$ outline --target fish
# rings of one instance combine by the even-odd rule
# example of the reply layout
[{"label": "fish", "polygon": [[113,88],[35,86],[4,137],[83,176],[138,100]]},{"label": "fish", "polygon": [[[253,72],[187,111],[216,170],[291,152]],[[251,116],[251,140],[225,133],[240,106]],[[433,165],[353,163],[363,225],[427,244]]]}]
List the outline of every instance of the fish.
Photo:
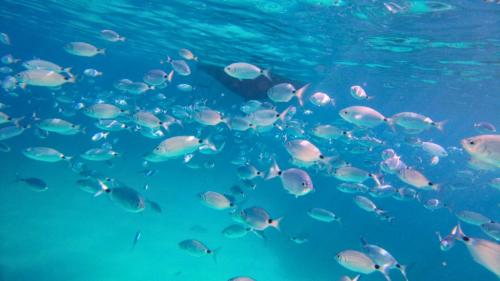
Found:
[{"label": "fish", "polygon": [[105,183],[101,180],[97,180],[101,188],[93,197],[97,197],[104,193],[108,194],[109,198],[118,206],[128,212],[135,213],[139,213],[143,212],[146,206],[146,200],[140,193],[133,189],[129,187],[125,186],[109,187],[109,185]]},{"label": "fish", "polygon": [[318,125],[312,129],[312,134],[315,136],[322,139],[329,140],[336,140],[340,138],[345,137],[349,139],[352,139],[352,133],[348,131],[344,130],[341,129],[335,126],[327,124],[323,125]]},{"label": "fish", "polygon": [[108,161],[117,157],[121,155],[120,154],[114,151],[109,149],[99,148],[93,148],[86,151],[82,154],[81,153],[80,157],[86,160],[93,161]]},{"label": "fish", "polygon": [[316,106],[321,107],[329,105],[335,106],[335,100],[328,95],[327,93],[321,92],[316,92],[309,97],[309,102]]},{"label": "fish", "polygon": [[136,232],[134,236],[133,243],[132,241],[132,246],[131,250],[135,249],[135,248],[137,244],[141,238],[142,237],[142,233],[140,230]]},{"label": "fish", "polygon": [[143,77],[143,81],[148,84],[152,86],[158,86],[168,81],[169,77],[167,73],[160,69],[155,69],[148,71]]},{"label": "fish", "polygon": [[336,254],[335,257],[336,261],[342,266],[347,269],[359,273],[366,274],[370,274],[374,272],[379,271],[385,275],[387,281],[392,280],[381,270],[383,270],[380,265],[374,263],[374,261],[364,253],[354,250],[345,250]]},{"label": "fish", "polygon": [[257,177],[261,177],[262,178],[264,177],[264,173],[258,170],[253,166],[247,163],[247,164],[240,166],[237,169],[237,174],[240,179],[245,180],[251,180]]},{"label": "fish", "polygon": [[352,97],[358,100],[369,100],[374,98],[372,96],[368,96],[365,90],[361,86],[357,85],[354,85],[350,87],[350,93]]},{"label": "fish", "polygon": [[53,163],[65,160],[66,161],[68,161],[72,159],[72,157],[67,156],[55,149],[48,147],[28,147],[22,151],[25,156],[31,159],[39,161]]},{"label": "fish", "polygon": [[68,53],[72,55],[86,57],[93,57],[99,54],[100,55],[104,55],[106,50],[102,48],[98,48],[91,44],[84,42],[70,42],[64,46],[64,50]]},{"label": "fish", "polygon": [[475,159],[479,161],[493,166],[500,169],[500,135],[479,135],[474,137],[466,138],[461,140],[461,144],[465,151]]},{"label": "fish", "polygon": [[457,239],[457,227],[454,227],[448,235],[444,237],[443,238],[439,232],[436,232],[436,234],[439,240],[440,245],[440,249],[443,251],[448,251],[452,248],[453,248]]},{"label": "fish", "polygon": [[336,178],[341,181],[353,183],[362,183],[369,179],[374,177],[374,175],[361,169],[351,166],[343,166],[345,167],[340,167],[336,169],[332,172],[332,175]]},{"label": "fish", "polygon": [[165,139],[153,150],[153,154],[157,156],[161,159],[166,159],[179,157],[187,155],[192,153],[198,150],[203,146],[207,146],[214,150],[216,150],[215,146],[208,140],[203,140],[198,138],[194,136],[176,136]]},{"label": "fish", "polygon": [[22,66],[28,70],[42,70],[53,71],[59,73],[70,73],[71,69],[70,67],[64,68],[52,62],[40,59],[31,59],[33,60],[29,60],[22,63]]},{"label": "fish", "polygon": [[443,130],[445,125],[446,121],[436,122],[429,117],[417,113],[411,112],[403,112],[393,115],[390,119],[390,124],[398,126],[404,129],[408,133],[413,134],[417,134],[429,129],[433,127],[441,131]]},{"label": "fish", "polygon": [[439,185],[427,179],[422,173],[415,169],[411,167],[407,167],[405,168],[399,169],[396,174],[400,180],[418,189],[425,190],[439,190]]},{"label": "fish", "polygon": [[13,125],[9,126],[0,128],[0,141],[6,140],[9,139],[16,137],[20,135],[25,131],[31,127],[27,126],[22,126],[16,125]]},{"label": "fish", "polygon": [[101,103],[97,103],[84,108],[83,109],[83,113],[87,116],[96,119],[114,119],[126,113],[126,111],[116,106],[111,104]]},{"label": "fish", "polygon": [[261,231],[267,229],[268,227],[272,227],[278,230],[280,229],[280,224],[283,218],[283,217],[272,219],[268,212],[264,209],[260,207],[250,207],[242,210],[239,214],[242,221],[247,225],[256,230]]},{"label": "fish", "polygon": [[11,41],[9,35],[6,33],[2,33],[4,32],[0,33],[0,42],[5,45],[11,45]]},{"label": "fish", "polygon": [[220,210],[224,210],[228,209],[233,208],[235,207],[234,203],[226,196],[223,194],[213,191],[205,191],[207,192],[200,193],[199,192],[198,197],[203,204],[213,209]]},{"label": "fish", "polygon": [[280,178],[283,188],[290,194],[298,197],[306,195],[314,191],[313,183],[311,178],[307,172],[301,169],[295,168],[290,168],[285,170],[281,170],[275,160],[273,164],[270,168],[267,178],[268,180],[276,177]]},{"label": "fish", "polygon": [[459,225],[457,225],[457,239],[465,244],[474,261],[490,271],[495,274],[497,278],[500,278],[500,244],[487,240],[466,236]]},{"label": "fish", "polygon": [[24,86],[25,85],[45,87],[58,87],[63,85],[67,83],[75,83],[75,77],[71,75],[65,76],[57,72],[49,70],[41,69],[30,69],[18,73],[14,76],[17,81],[17,83]]},{"label": "fish", "polygon": [[48,186],[46,182],[39,178],[33,177],[23,177],[16,173],[16,178],[15,182],[19,183],[23,183],[25,185],[31,190],[37,192],[43,192],[48,190]]},{"label": "fish", "polygon": [[95,69],[91,68],[88,68],[84,70],[83,73],[86,76],[96,78],[94,77],[102,76],[103,74],[103,72],[101,72]]},{"label": "fish", "polygon": [[285,143],[285,147],[290,156],[294,159],[306,163],[319,163],[317,162],[327,163],[330,159],[325,157],[316,145],[307,140],[303,139],[294,139],[296,140],[291,140]]},{"label": "fish", "polygon": [[340,117],[344,120],[359,127],[366,128],[373,128],[378,126],[384,123],[390,123],[391,121],[380,113],[374,109],[369,107],[363,106],[350,106],[339,111]]},{"label": "fish", "polygon": [[50,132],[56,133],[62,135],[74,135],[80,133],[84,133],[85,131],[83,127],[82,129],[80,125],[78,125],[74,124],[66,120],[58,118],[47,118],[49,119],[44,119],[37,123],[37,127],[45,131]]},{"label": "fish", "polygon": [[175,72],[176,73],[182,76],[188,76],[191,74],[191,70],[188,64],[183,60],[174,60],[171,58],[167,56],[167,58],[165,62],[161,61],[162,64],[166,62],[166,63],[170,64],[172,68]]},{"label": "fish", "polygon": [[492,124],[488,122],[477,122],[479,123],[474,123],[474,125],[473,125],[477,132],[481,134],[488,134],[495,133],[496,131],[496,127]]},{"label": "fish", "polygon": [[205,244],[198,240],[190,239],[186,240],[184,240],[178,243],[178,245],[181,249],[185,251],[192,256],[197,257],[208,256],[206,255],[212,256],[212,257],[216,263],[217,261],[217,255],[220,249],[220,248],[213,250],[209,249]]},{"label": "fish", "polygon": [[122,42],[126,41],[126,38],[120,35],[116,32],[112,30],[106,29],[102,30],[101,29],[100,34],[101,38],[107,41],[112,42]]},{"label": "fish", "polygon": [[267,94],[272,101],[276,103],[286,103],[290,101],[293,97],[297,98],[300,105],[303,106],[304,102],[303,100],[303,96],[305,92],[309,86],[309,83],[298,89],[296,89],[292,84],[288,83],[280,83],[268,89]]},{"label": "fish", "polygon": [[331,222],[336,221],[340,223],[342,219],[332,212],[328,210],[320,208],[312,208],[307,211],[308,215],[312,218],[319,221],[328,223]]},{"label": "fish", "polygon": [[406,270],[406,266],[400,264],[388,251],[381,247],[373,244],[369,244],[362,236],[360,239],[363,250],[375,263],[381,266],[384,276],[388,276],[388,271],[391,269],[398,269],[401,273],[404,279],[408,281]]},{"label": "fish", "polygon": [[254,65],[248,63],[242,62],[236,62],[238,63],[233,63],[223,68],[226,74],[234,78],[241,80],[252,80],[260,76],[263,76],[270,80],[271,80],[269,70],[265,69],[264,70]]},{"label": "fish", "polygon": [[491,221],[480,225],[481,230],[490,237],[496,240],[496,241],[500,241],[500,223]]},{"label": "fish", "polygon": [[471,211],[464,210],[456,213],[457,218],[461,221],[472,225],[480,226],[484,224],[493,222],[492,220],[482,214]]},{"label": "fish", "polygon": [[199,60],[198,57],[193,54],[191,50],[184,48],[182,48],[178,50],[179,57],[180,56],[185,59],[188,60],[198,61]]},{"label": "fish", "polygon": [[222,234],[227,238],[233,239],[238,238],[240,238],[246,236],[247,234],[248,233],[253,231],[251,227],[245,226],[241,224],[233,224],[228,226],[222,230]]}]

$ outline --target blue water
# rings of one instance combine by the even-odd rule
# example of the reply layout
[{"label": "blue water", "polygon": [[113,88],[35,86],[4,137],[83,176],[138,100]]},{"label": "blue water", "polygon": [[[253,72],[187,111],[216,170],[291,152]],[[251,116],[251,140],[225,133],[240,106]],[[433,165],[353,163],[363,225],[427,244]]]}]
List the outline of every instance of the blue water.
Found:
[{"label": "blue water", "polygon": [[[500,220],[500,191],[487,185],[491,178],[500,177],[499,170],[476,170],[467,165],[469,157],[460,147],[461,139],[479,134],[473,124],[484,121],[500,127],[500,39],[500,5],[483,1],[397,1],[384,3],[397,10],[392,12],[380,1],[338,1],[304,0],[282,1],[200,1],[41,1],[3,0],[0,4],[0,31],[9,35],[12,45],[0,44],[0,55],[10,54],[23,61],[39,57],[72,69],[78,81],[55,89],[29,86],[25,89],[1,90],[0,102],[9,106],[0,110],[14,117],[26,116],[20,123],[32,127],[19,136],[1,142],[11,149],[0,156],[0,280],[97,280],[208,281],[225,280],[237,276],[248,276],[260,281],[318,281],[337,280],[343,275],[356,276],[335,261],[335,254],[346,249],[361,250],[359,236],[388,250],[403,264],[409,265],[408,280],[497,280],[496,275],[474,262],[463,243],[458,242],[449,252],[441,252],[435,232],[448,233],[458,220],[454,213],[463,210],[478,212],[496,221]],[[257,168],[267,172],[272,154],[283,169],[294,166],[284,146],[285,140],[296,138],[289,132],[275,128],[266,133],[236,133],[222,124],[210,128],[192,121],[183,121],[183,126],[174,126],[160,139],[149,139],[134,131],[112,132],[106,141],[92,142],[91,136],[100,131],[93,125],[96,121],[77,111],[67,111],[81,101],[86,107],[101,101],[113,103],[117,97],[127,100],[130,112],[137,106],[150,110],[157,107],[170,113],[173,105],[189,106],[202,102],[228,116],[243,115],[238,108],[246,101],[201,68],[201,64],[221,69],[232,62],[246,62],[271,70],[271,74],[300,85],[310,83],[304,108],[294,99],[288,103],[276,103],[279,112],[291,104],[298,109],[294,116],[306,133],[302,138],[311,139],[327,156],[337,154],[352,165],[379,174],[380,151],[392,147],[409,164],[443,187],[438,191],[420,191],[423,199],[438,198],[451,207],[429,212],[416,200],[402,202],[390,198],[371,198],[396,218],[392,223],[380,220],[354,205],[351,194],[342,193],[336,188],[341,182],[315,167],[306,168],[313,180],[316,191],[300,198],[287,194],[279,180],[255,180],[257,189],[244,188],[237,174],[237,166],[231,163],[241,155]],[[430,157],[418,148],[408,145],[406,138],[412,136],[384,125],[370,130],[359,130],[339,117],[338,110],[353,105],[370,106],[388,117],[403,111],[417,112],[438,121],[447,120],[443,132],[432,128],[415,136],[447,148],[449,155],[436,166],[429,165]],[[248,197],[238,207],[262,206],[274,217],[284,217],[281,230],[265,229],[266,240],[250,233],[240,239],[227,239],[220,232],[233,222],[228,211],[213,210],[200,203],[197,194],[209,190],[227,193],[232,185],[241,185]],[[139,214],[127,212],[104,195],[96,197],[79,189],[75,182],[82,177],[69,167],[80,161],[106,177],[124,182],[161,206],[163,212],[157,213],[148,208]],[[148,169],[157,169],[158,173],[150,177],[142,176],[144,157],[164,139],[178,135],[210,136],[225,148],[218,154],[205,156],[196,151],[193,160],[209,163],[195,170],[178,159],[149,164]],[[136,96],[120,92],[112,84],[124,78],[140,82],[147,71],[160,68],[169,73],[172,67],[158,63],[168,55],[178,59],[178,48],[188,48],[200,58],[200,62],[188,61],[193,74],[186,77],[175,74],[172,85]],[[335,123],[361,136],[367,134],[383,140],[384,144],[362,154],[349,153],[357,144],[320,141],[310,135],[311,128],[320,123]],[[86,128],[87,133],[67,136],[50,133],[46,139],[35,135],[36,121],[31,117],[35,111],[39,118],[62,118]],[[23,149],[33,146],[53,147],[73,158],[70,162],[50,163],[29,159],[22,154]],[[178,247],[178,243],[186,239],[198,239],[212,249],[220,248],[216,263],[209,257],[193,257]],[[64,51],[63,46],[71,41],[84,41],[106,49],[106,55],[89,58],[73,56]],[[82,160],[79,155],[108,141],[121,156],[108,163]],[[312,219],[305,213],[312,207],[331,209],[342,218],[342,223],[323,223]],[[16,174],[43,179],[50,186],[46,192],[34,192],[16,180]],[[316,91],[325,92],[336,100],[336,105],[318,108],[306,101]],[[109,43],[98,36],[101,29],[113,29],[128,39],[124,42]],[[351,85],[362,85],[373,100],[356,101],[348,92]],[[494,241],[475,226],[463,225],[466,235]],[[85,68],[95,68],[104,73],[102,77],[90,78],[82,75]],[[393,175],[385,175],[384,181],[398,188],[406,186]],[[307,235],[308,242],[300,245],[290,241],[289,235]],[[187,83],[196,87],[192,93],[182,93],[174,85]],[[361,280],[385,280],[380,273],[361,276]],[[24,69],[19,62],[11,65],[13,75]],[[72,97],[69,105],[55,99],[64,95]],[[162,92],[168,98],[161,103],[153,98]],[[391,274],[392,280],[404,280],[395,269]],[[133,246],[134,237],[139,230],[142,238]]]}]

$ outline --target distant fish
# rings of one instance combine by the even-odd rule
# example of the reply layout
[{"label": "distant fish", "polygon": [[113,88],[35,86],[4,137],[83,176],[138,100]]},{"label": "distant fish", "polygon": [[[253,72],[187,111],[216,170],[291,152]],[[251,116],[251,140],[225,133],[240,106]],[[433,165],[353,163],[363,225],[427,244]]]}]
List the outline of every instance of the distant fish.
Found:
[{"label": "distant fish", "polygon": [[105,53],[105,49],[95,47],[94,45],[84,42],[70,42],[64,46],[64,50],[68,53],[77,56],[87,57],[91,57],[95,56],[99,54],[104,55]]},{"label": "distant fish", "polygon": [[48,162],[52,163],[57,162],[64,160],[68,161],[72,159],[69,157],[58,151],[52,148],[46,147],[29,147],[23,150],[23,154],[27,157],[31,159],[44,162]]},{"label": "distant fish", "polygon": [[137,231],[134,237],[131,250],[134,250],[137,244],[142,237],[142,233],[139,229],[139,231]]},{"label": "distant fish", "polygon": [[358,100],[369,100],[373,98],[372,96],[368,96],[366,92],[362,87],[358,85],[353,85],[355,86],[351,86],[350,91],[352,97]]},{"label": "distant fish", "polygon": [[229,65],[224,68],[225,73],[232,77],[240,80],[244,80],[248,79],[251,80],[256,78],[262,75],[271,80],[270,73],[269,75],[269,70],[263,70],[256,66],[248,63],[243,62],[234,63]]},{"label": "distant fish", "polygon": [[192,239],[188,239],[188,240],[181,241],[178,245],[181,249],[185,251],[191,255],[196,257],[209,256],[207,255],[212,256],[215,262],[217,261],[217,255],[220,248],[213,250],[210,249],[204,244],[201,241]]},{"label": "distant fish", "polygon": [[488,122],[480,122],[478,123],[474,123],[474,127],[478,133],[482,134],[486,134],[495,133],[496,131],[496,127],[492,124]]},{"label": "distant fish", "polygon": [[29,187],[30,190],[37,192],[42,192],[48,190],[48,186],[47,185],[42,179],[34,177],[25,177],[27,178],[22,177],[18,174],[16,174],[16,182],[19,182],[24,184]]},{"label": "distant fish", "polygon": [[123,42],[127,39],[125,37],[121,36],[116,32],[112,30],[105,29],[100,31],[101,38],[102,38],[107,41],[112,42]]},{"label": "distant fish", "polygon": [[198,57],[193,54],[190,50],[183,48],[182,48],[178,50],[178,55],[187,60],[191,60],[198,61]]}]

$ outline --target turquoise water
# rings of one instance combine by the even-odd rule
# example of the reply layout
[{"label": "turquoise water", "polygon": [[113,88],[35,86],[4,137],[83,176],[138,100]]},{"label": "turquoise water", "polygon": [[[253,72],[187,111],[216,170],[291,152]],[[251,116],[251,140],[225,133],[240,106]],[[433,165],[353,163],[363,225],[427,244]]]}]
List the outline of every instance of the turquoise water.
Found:
[{"label": "turquoise water", "polygon": [[[20,135],[0,141],[11,150],[0,153],[0,273],[0,280],[92,280],[213,281],[248,275],[256,280],[322,281],[357,275],[338,264],[334,255],[345,249],[362,250],[359,237],[390,251],[400,263],[408,266],[408,280],[498,280],[497,276],[473,260],[464,244],[458,241],[451,251],[441,252],[435,231],[446,235],[458,221],[456,213],[465,210],[477,212],[498,222],[500,191],[487,183],[500,176],[498,167],[474,168],[468,164],[469,155],[461,148],[461,139],[482,134],[473,125],[484,121],[500,127],[499,75],[500,71],[500,5],[483,1],[323,1],[319,0],[267,1],[18,1],[5,0],[0,3],[0,31],[9,35],[11,45],[0,44],[1,55],[11,54],[22,61],[7,65],[13,72],[0,74],[1,80],[25,70],[21,62],[38,57],[72,69],[77,81],[54,88],[31,86],[1,90],[0,102],[7,106],[0,111],[14,117],[24,117],[19,126],[32,126]],[[392,148],[408,164],[442,187],[437,191],[419,190],[419,200],[402,201],[365,195],[395,218],[391,224],[359,208],[353,201],[354,195],[338,191],[341,181],[329,175],[327,167],[316,164],[304,169],[311,177],[316,191],[297,198],[285,192],[279,179],[255,179],[256,190],[246,187],[238,176],[237,167],[246,161],[267,173],[273,157],[284,170],[296,166],[284,145],[291,139],[309,139],[327,156],[336,156],[362,169],[384,177],[383,181],[397,188],[410,186],[380,169],[381,151]],[[157,139],[145,138],[125,115],[131,129],[111,133],[106,140],[92,141],[91,136],[102,131],[94,126],[95,120],[85,115],[79,104],[87,107],[100,102],[118,104],[118,99],[128,102],[120,107],[128,111],[160,109],[158,116],[173,115],[174,106],[181,106],[191,115]],[[236,132],[225,125],[207,126],[191,120],[193,106],[202,104],[223,113],[224,117],[245,116],[239,109],[247,97],[273,103],[279,113],[291,105],[298,111],[266,132]],[[415,112],[446,123],[443,131],[431,128],[417,135],[384,124],[372,129],[360,128],[339,118],[339,110],[354,105],[368,106],[388,117],[403,111]],[[97,173],[97,178],[119,180],[161,206],[161,214],[148,207],[141,213],[129,213],[105,194],[96,197],[79,189],[76,181],[85,177],[74,168],[82,162]],[[177,60],[179,48],[187,48],[199,57],[199,62],[188,61],[192,74],[186,77],[175,73],[171,83],[139,95],[124,93],[113,85],[124,77],[139,82],[150,69],[172,70],[171,65],[158,63],[168,55]],[[144,155],[151,152],[162,140],[181,134],[211,139],[222,151],[209,156],[196,151],[187,166],[182,157],[158,163],[144,163]],[[284,217],[280,231],[269,228],[264,231],[265,240],[252,233],[237,239],[227,238],[220,232],[234,222],[230,213],[253,206],[264,207],[273,218]],[[198,194],[210,190],[228,194],[233,185],[241,186],[247,198],[235,201],[237,208],[222,211],[210,209],[199,201]],[[329,122],[354,133],[355,137],[372,136],[384,143],[361,145],[359,140],[325,141],[311,135],[312,127]],[[305,104],[302,108],[295,98],[286,103],[272,102],[264,92],[277,82],[290,82],[297,87],[311,83],[305,94]],[[243,61],[271,71],[271,83],[263,77],[241,82],[223,73],[224,66]],[[44,136],[37,119],[62,118],[87,129],[85,134]],[[34,146],[52,147],[74,158],[54,164],[27,158],[21,151]],[[62,48],[71,41],[85,41],[106,50],[106,54],[89,58],[71,55]],[[194,257],[177,245],[185,239],[197,239],[218,252],[216,263],[210,256]],[[108,162],[87,161],[78,155],[107,143],[122,155]],[[430,156],[413,144],[415,138],[440,144],[449,154],[430,166]],[[313,207],[329,209],[342,218],[342,223],[325,223],[311,219],[306,212]],[[15,176],[40,178],[49,185],[45,192],[35,192],[17,180]],[[335,100],[335,106],[316,107],[308,98],[320,90]],[[108,42],[99,36],[102,29],[111,29],[126,37],[126,42]],[[461,222],[466,235],[494,241],[478,227]],[[350,94],[351,85],[362,85],[372,100],[355,100]],[[430,198],[438,198],[447,206],[431,212],[422,205]],[[89,67],[103,72],[102,76],[91,78],[82,73]],[[182,82],[194,86],[193,92],[181,92],[176,86]],[[382,274],[361,275],[360,280],[384,280]],[[297,234],[308,238],[305,244],[297,244],[289,239]],[[392,280],[404,280],[396,269],[391,271]],[[153,176],[143,176],[143,169],[158,170]],[[364,183],[371,188],[376,184],[369,179]],[[139,231],[140,239],[133,241]]]}]

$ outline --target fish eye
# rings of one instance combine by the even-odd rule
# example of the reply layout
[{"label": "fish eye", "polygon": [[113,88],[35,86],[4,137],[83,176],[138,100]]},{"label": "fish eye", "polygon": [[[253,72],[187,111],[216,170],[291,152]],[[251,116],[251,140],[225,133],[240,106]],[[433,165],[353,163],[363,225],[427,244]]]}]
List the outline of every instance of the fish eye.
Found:
[{"label": "fish eye", "polygon": [[64,77],[64,80],[67,80],[65,81],[69,80],[69,77]]},{"label": "fish eye", "polygon": [[208,249],[206,252],[207,254],[211,254],[212,252],[212,251]]},{"label": "fish eye", "polygon": [[226,68],[228,71],[232,69],[229,67]]},{"label": "fish eye", "polygon": [[475,142],[474,141],[470,141],[469,144],[471,145],[475,145]]}]

